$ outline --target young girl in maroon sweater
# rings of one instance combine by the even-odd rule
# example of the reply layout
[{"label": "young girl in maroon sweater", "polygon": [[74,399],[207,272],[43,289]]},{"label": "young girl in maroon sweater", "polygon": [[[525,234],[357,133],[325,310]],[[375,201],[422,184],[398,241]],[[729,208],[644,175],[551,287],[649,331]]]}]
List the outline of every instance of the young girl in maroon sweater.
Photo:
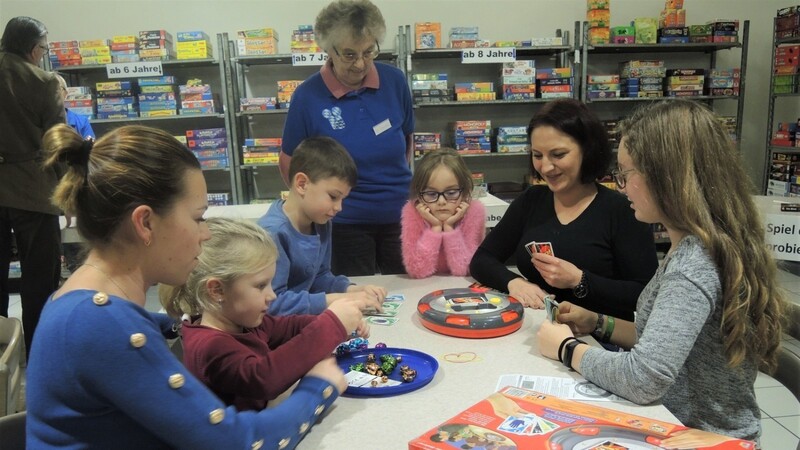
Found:
[{"label": "young girl in maroon sweater", "polygon": [[272,316],[268,314],[269,305],[276,297],[271,287],[277,256],[277,249],[267,232],[254,223],[222,218],[212,218],[207,222],[212,237],[203,244],[203,251],[196,266],[185,285],[177,287],[162,287],[161,302],[172,317],[186,314],[196,317],[182,326],[184,365],[223,401],[239,410],[260,410],[266,408],[268,401],[277,397],[310,371],[316,370],[317,366],[333,364],[331,356],[337,346],[354,330],[360,337],[369,337],[369,326],[362,321],[362,309],[372,307],[380,310],[380,304],[356,297],[335,302],[320,315]]},{"label": "young girl in maroon sweater", "polygon": [[485,231],[485,209],[480,201],[472,201],[471,194],[473,186],[471,174],[460,155],[454,149],[445,148],[428,152],[416,165],[410,188],[411,198],[403,208],[401,221],[402,229],[401,233],[403,261],[408,274],[413,278],[423,278],[436,274],[468,275],[470,261],[476,249],[483,239]]}]

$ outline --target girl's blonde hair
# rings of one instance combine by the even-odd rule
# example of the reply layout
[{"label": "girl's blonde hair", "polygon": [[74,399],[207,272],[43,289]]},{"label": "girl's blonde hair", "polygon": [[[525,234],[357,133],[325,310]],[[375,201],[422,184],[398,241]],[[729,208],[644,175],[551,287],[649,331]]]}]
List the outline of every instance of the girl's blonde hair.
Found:
[{"label": "girl's blonde hair", "polygon": [[224,285],[228,286],[241,276],[256,273],[275,263],[278,257],[277,247],[266,231],[254,223],[248,221],[219,217],[206,220],[212,237],[203,243],[203,251],[198,258],[199,262],[184,285],[178,286],[160,285],[159,290],[160,300],[169,315],[173,317],[181,317],[184,313],[193,316],[198,315],[208,310],[219,310],[219,304],[210,296],[205,284],[212,278],[220,279]]},{"label": "girl's blonde hair", "polygon": [[765,243],[765,231],[760,214],[752,198],[754,190],[743,168],[740,155],[717,116],[702,104],[684,100],[660,102],[638,110],[620,125],[622,138],[636,168],[645,178],[655,202],[674,229],[699,237],[711,255],[719,271],[722,288],[722,318],[720,330],[729,367],[738,367],[746,358],[758,362],[768,371],[776,367],[785,307],[784,293],[778,286],[776,261]]},{"label": "girl's blonde hair", "polygon": [[454,149],[445,147],[427,152],[415,166],[410,188],[410,199],[415,200],[426,189],[434,170],[440,166],[444,166],[450,169],[456,177],[459,186],[462,190],[462,201],[469,202],[472,197],[473,181],[471,173],[460,154]]}]

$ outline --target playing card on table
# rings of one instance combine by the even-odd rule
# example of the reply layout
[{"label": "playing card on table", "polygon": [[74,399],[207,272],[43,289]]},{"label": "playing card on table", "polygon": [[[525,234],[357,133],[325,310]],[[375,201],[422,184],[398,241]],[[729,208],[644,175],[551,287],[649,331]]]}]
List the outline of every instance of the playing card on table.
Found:
[{"label": "playing card on table", "polygon": [[392,295],[387,295],[384,300],[384,302],[401,302],[405,300],[405,296],[402,294],[390,294]]},{"label": "playing card on table", "polygon": [[387,317],[369,316],[365,318],[366,322],[372,325],[390,326],[396,323],[399,319],[396,317]]},{"label": "playing card on table", "polygon": [[545,308],[544,308],[546,312],[548,320],[552,323],[557,323],[558,308],[559,304],[551,295],[546,295],[544,298]]},{"label": "playing card on table", "polygon": [[401,302],[393,301],[384,301],[382,305],[384,312],[389,311],[397,311],[402,304]]},{"label": "playing card on table", "polygon": [[382,312],[379,312],[374,309],[368,309],[363,311],[364,316],[393,317],[397,315],[399,307],[403,303],[392,301],[385,301],[382,305]]}]

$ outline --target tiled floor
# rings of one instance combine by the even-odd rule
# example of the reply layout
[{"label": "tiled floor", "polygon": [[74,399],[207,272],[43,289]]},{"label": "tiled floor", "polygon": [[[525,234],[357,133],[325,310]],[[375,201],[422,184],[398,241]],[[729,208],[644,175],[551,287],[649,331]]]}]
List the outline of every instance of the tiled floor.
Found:
[{"label": "tiled floor", "polygon": [[[762,450],[785,450],[800,449],[800,403],[790,391],[770,376],[760,373],[755,384],[756,395],[762,411]],[[790,301],[800,305],[800,276],[785,271],[780,273],[780,280],[787,292]],[[9,314],[13,317],[20,317],[21,310],[19,296],[13,295],[10,302]],[[157,311],[160,307],[155,289],[148,291],[147,309]],[[800,342],[787,336],[785,344],[800,347]]]}]

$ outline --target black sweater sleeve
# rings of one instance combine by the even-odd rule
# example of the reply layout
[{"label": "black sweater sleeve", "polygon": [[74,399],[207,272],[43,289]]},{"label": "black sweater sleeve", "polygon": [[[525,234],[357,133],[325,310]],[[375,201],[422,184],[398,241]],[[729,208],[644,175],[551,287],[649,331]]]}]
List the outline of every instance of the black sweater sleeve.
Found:
[{"label": "black sweater sleeve", "polygon": [[510,204],[500,221],[485,238],[474,254],[470,264],[470,273],[478,282],[503,292],[507,292],[507,286],[510,281],[521,276],[507,269],[506,262],[512,255],[514,255],[524,230],[527,226],[528,212],[534,201],[532,190],[528,189]]}]

